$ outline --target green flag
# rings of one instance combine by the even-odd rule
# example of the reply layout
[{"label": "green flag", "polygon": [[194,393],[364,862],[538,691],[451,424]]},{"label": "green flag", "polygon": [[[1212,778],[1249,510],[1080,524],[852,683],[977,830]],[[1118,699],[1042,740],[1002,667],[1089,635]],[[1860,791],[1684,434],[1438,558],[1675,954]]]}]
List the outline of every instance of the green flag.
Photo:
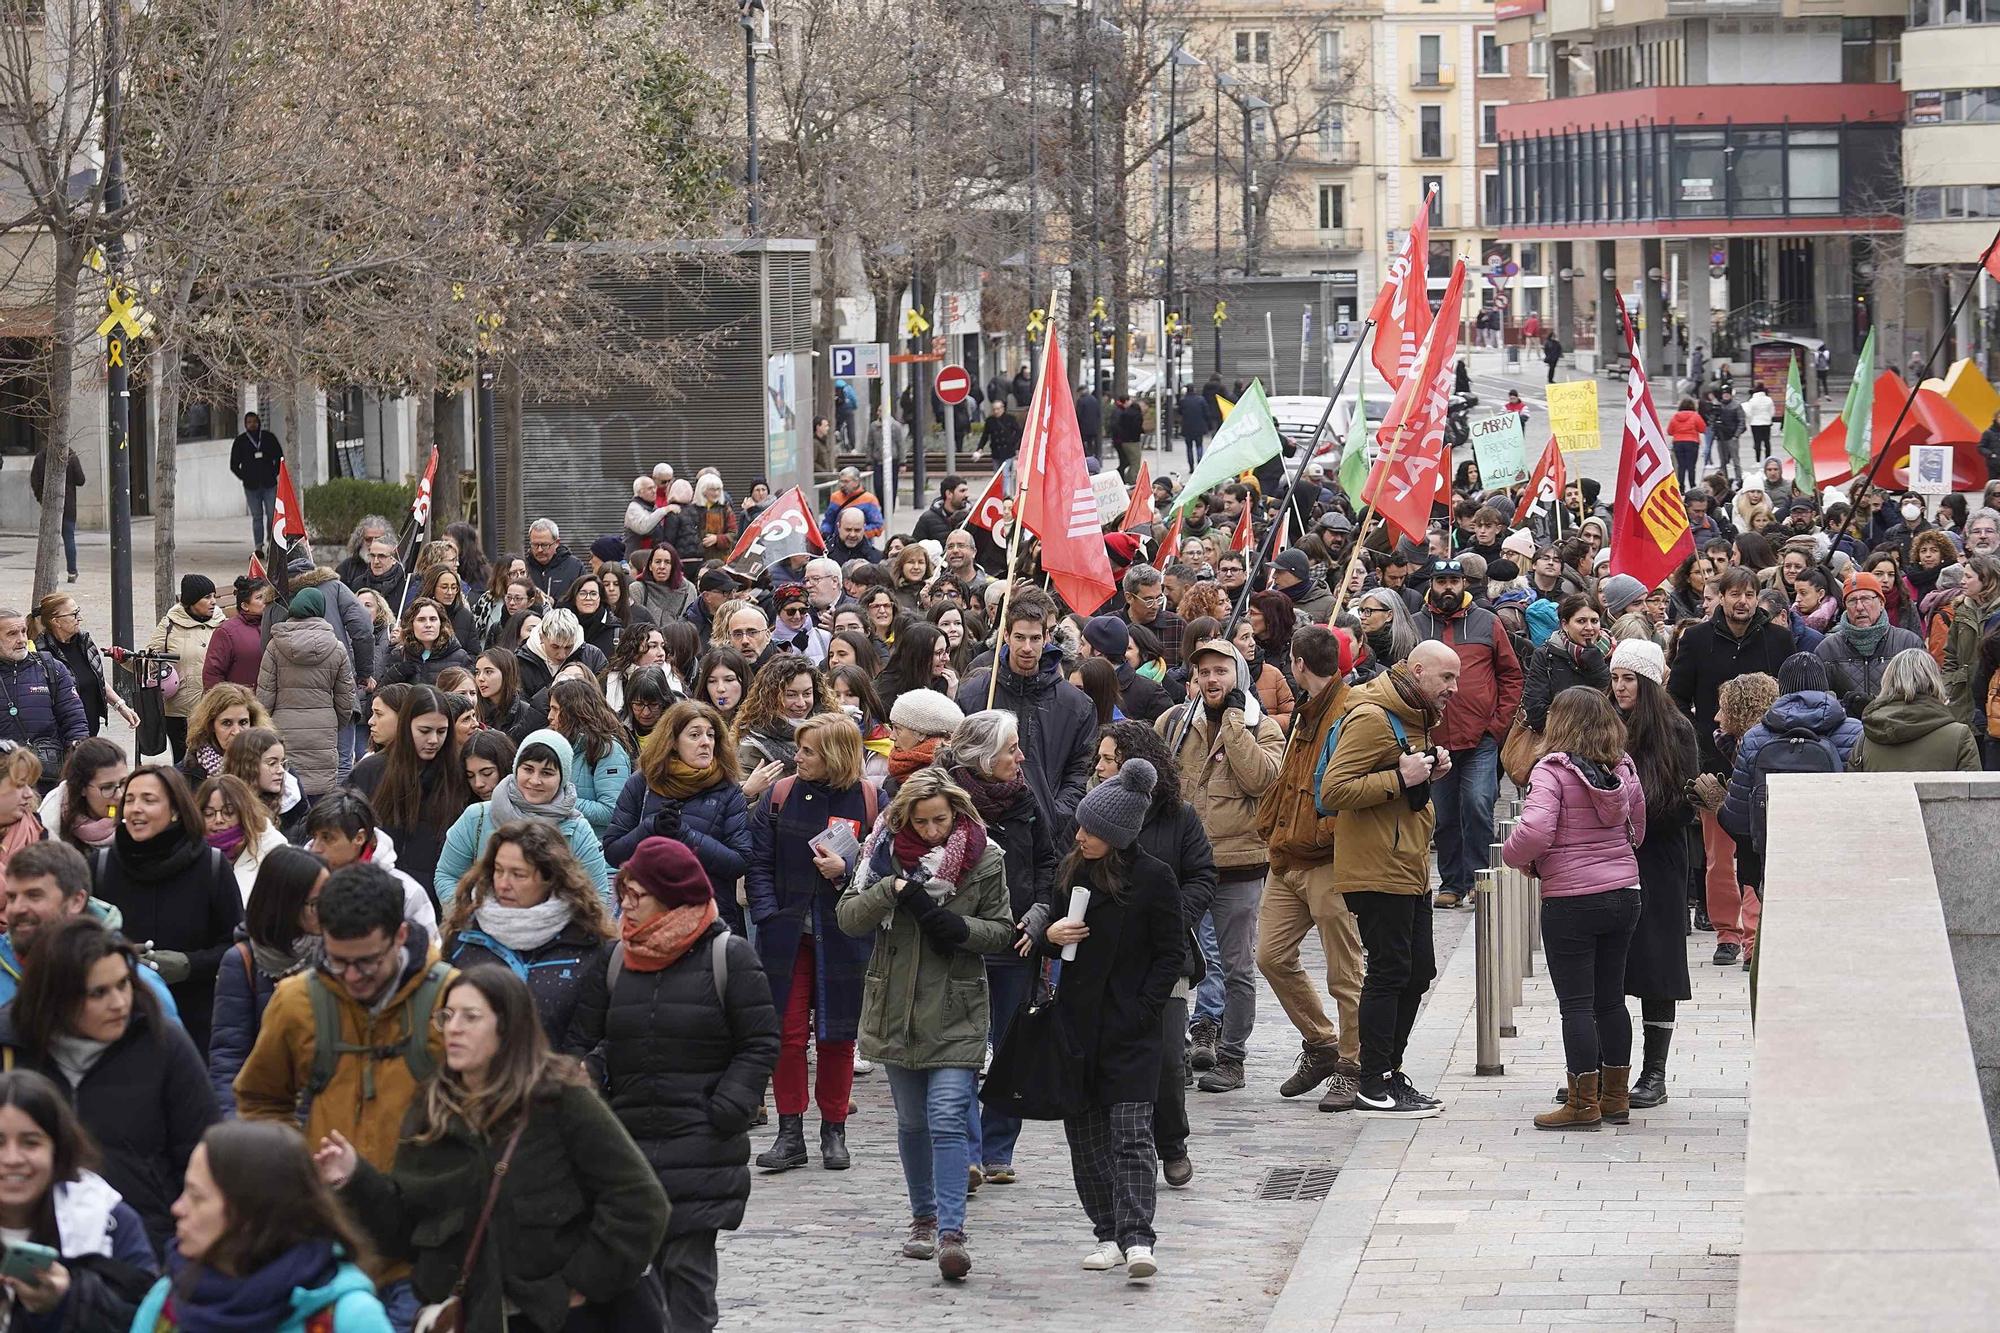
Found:
[{"label": "green flag", "polygon": [[1367,454],[1368,434],[1368,422],[1365,399],[1365,372],[1360,376],[1357,386],[1357,398],[1354,414],[1349,425],[1339,466],[1339,484],[1356,506],[1363,503],[1361,492],[1369,471]]},{"label": "green flag", "polygon": [[1175,508],[1184,511],[1195,498],[1205,494],[1219,484],[1235,480],[1242,473],[1254,469],[1280,453],[1281,441],[1261,383],[1255,379],[1210,439],[1203,455],[1180,492]]},{"label": "green flag", "polygon": [[1875,330],[1871,327],[1859,356],[1841,414],[1846,430],[1846,447],[1851,467],[1858,473],[1867,468],[1873,451],[1872,422],[1875,370]]},{"label": "green flag", "polygon": [[1796,466],[1794,484],[1804,493],[1811,495],[1817,492],[1811,449],[1811,436],[1806,417],[1806,407],[1797,357],[1791,357],[1783,405],[1784,414],[1781,448],[1794,459]]}]

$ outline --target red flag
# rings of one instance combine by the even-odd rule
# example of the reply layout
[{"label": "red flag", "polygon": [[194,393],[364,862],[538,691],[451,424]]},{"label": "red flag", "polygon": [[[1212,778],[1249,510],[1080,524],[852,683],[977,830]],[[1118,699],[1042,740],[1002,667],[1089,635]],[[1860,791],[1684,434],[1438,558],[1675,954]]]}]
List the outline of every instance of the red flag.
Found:
[{"label": "red flag", "polygon": [[247,573],[249,578],[253,580],[268,580],[262,561],[260,557],[254,554],[249,559]]},{"label": "red flag", "polygon": [[1252,520],[1252,504],[1246,500],[1230,540],[1229,549],[1239,553],[1248,553],[1256,546]]},{"label": "red flag", "polygon": [[1625,415],[1617,489],[1614,496],[1610,571],[1634,576],[1648,589],[1657,588],[1695,548],[1670,451],[1652,398],[1623,297],[1618,300],[1629,357]]},{"label": "red flag", "polygon": [[970,526],[975,526],[992,533],[1005,515],[1005,503],[1009,489],[1007,481],[1010,462],[995,471],[984,490],[970,508],[966,522]]},{"label": "red flag", "polygon": [[1143,524],[1151,524],[1155,519],[1155,512],[1151,497],[1151,487],[1148,462],[1142,459],[1134,481],[1129,502],[1120,524],[1120,531],[1129,531]]},{"label": "red flag", "polygon": [[1388,384],[1401,384],[1414,364],[1431,321],[1427,290],[1428,233],[1431,197],[1427,192],[1407,237],[1402,253],[1389,259],[1387,278],[1368,315],[1377,324],[1371,360]]},{"label": "red flag", "polygon": [[1116,593],[1090,473],[1086,470],[1073,399],[1055,330],[1051,330],[1044,346],[1042,375],[1037,379],[1018,460],[1024,482],[1018,520],[1040,540],[1040,563],[1058,593],[1071,608],[1089,612],[1102,604]]},{"label": "red flag", "polygon": [[419,528],[426,527],[431,512],[433,485],[438,463],[438,450],[434,445],[430,451],[426,469],[418,485],[412,507],[412,522]]},{"label": "red flag", "polygon": [[1290,527],[1293,514],[1293,506],[1288,503],[1282,506],[1276,521],[1277,531],[1268,549],[1274,554],[1280,552],[1290,545]]},{"label": "red flag", "polygon": [[1453,380],[1453,362],[1458,340],[1458,307],[1464,283],[1463,260],[1456,262],[1436,319],[1431,325],[1420,363],[1405,380],[1376,435],[1378,442],[1388,441],[1362,492],[1391,530],[1422,546],[1427,539],[1430,510],[1445,476],[1447,451],[1444,439]]},{"label": "red flag", "polygon": [[1532,513],[1542,510],[1545,505],[1551,512],[1560,505],[1562,492],[1566,485],[1565,466],[1563,456],[1555,438],[1551,436],[1509,525],[1517,527],[1525,522]]},{"label": "red flag", "polygon": [[725,563],[732,564],[747,555],[755,557],[768,567],[786,558],[804,553],[823,554],[826,548],[817,523],[807,505],[801,488],[795,486],[775,501],[745,529]]},{"label": "red flag", "polygon": [[294,538],[303,538],[307,535],[303,512],[286,462],[281,460],[272,518],[272,537],[281,546],[287,546]]},{"label": "red flag", "polygon": [[1181,532],[1181,515],[1177,514],[1168,526],[1151,562],[1158,568],[1163,568],[1178,554]]},{"label": "red flag", "polygon": [[1982,265],[1986,272],[1994,278],[1996,282],[2000,282],[2000,233],[1996,233],[1994,240],[1990,242],[1981,259]]}]

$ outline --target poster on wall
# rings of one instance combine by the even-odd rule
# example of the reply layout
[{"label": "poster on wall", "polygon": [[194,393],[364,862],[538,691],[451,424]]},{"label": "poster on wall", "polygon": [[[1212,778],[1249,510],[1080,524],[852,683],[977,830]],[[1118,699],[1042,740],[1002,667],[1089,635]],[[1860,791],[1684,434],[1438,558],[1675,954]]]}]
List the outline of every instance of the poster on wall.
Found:
[{"label": "poster on wall", "polygon": [[797,353],[780,353],[768,356],[765,399],[767,420],[766,457],[766,476],[774,492],[795,485],[810,486],[812,478],[808,461],[804,456],[804,442],[798,395],[802,384]]}]

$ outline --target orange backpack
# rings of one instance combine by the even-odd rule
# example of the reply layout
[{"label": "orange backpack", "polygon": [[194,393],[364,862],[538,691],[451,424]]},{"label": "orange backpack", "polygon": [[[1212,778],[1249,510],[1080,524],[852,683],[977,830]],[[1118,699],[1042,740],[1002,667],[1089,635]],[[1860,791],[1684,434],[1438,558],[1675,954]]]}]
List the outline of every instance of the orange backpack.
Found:
[{"label": "orange backpack", "polygon": [[1996,671],[1989,682],[1985,702],[1986,735],[1991,738],[2000,739],[2000,671]]}]

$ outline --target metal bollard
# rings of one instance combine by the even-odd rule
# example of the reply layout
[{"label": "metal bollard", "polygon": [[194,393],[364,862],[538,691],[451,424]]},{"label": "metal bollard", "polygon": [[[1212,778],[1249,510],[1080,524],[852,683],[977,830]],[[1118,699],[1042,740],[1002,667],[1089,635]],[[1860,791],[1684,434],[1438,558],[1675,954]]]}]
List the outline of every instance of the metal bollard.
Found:
[{"label": "metal bollard", "polygon": [[1522,892],[1518,895],[1521,914],[1519,959],[1521,975],[1527,977],[1535,975],[1534,953],[1539,944],[1539,880],[1525,872],[1521,872]]},{"label": "metal bollard", "polygon": [[[1504,901],[1509,915],[1505,938],[1507,946],[1507,978],[1509,1002],[1508,1012],[1511,1023],[1513,1010],[1523,1003],[1522,980],[1527,941],[1522,925],[1521,902],[1528,892],[1529,882],[1525,872],[1509,868],[1505,872],[1506,892]],[[1497,847],[1494,854],[1497,861]]]},{"label": "metal bollard", "polygon": [[1475,1074],[1482,1076],[1502,1076],[1505,1071],[1500,1052],[1498,939],[1496,930],[1498,907],[1496,893],[1497,873],[1490,869],[1479,874],[1474,897],[1476,981],[1476,1045]]},{"label": "metal bollard", "polygon": [[1514,1008],[1517,1002],[1513,993],[1512,973],[1514,966],[1514,925],[1518,918],[1512,902],[1515,889],[1513,874],[1501,865],[1491,877],[1495,892],[1493,905],[1498,1023],[1499,1036],[1511,1038],[1518,1034],[1514,1020]]}]

